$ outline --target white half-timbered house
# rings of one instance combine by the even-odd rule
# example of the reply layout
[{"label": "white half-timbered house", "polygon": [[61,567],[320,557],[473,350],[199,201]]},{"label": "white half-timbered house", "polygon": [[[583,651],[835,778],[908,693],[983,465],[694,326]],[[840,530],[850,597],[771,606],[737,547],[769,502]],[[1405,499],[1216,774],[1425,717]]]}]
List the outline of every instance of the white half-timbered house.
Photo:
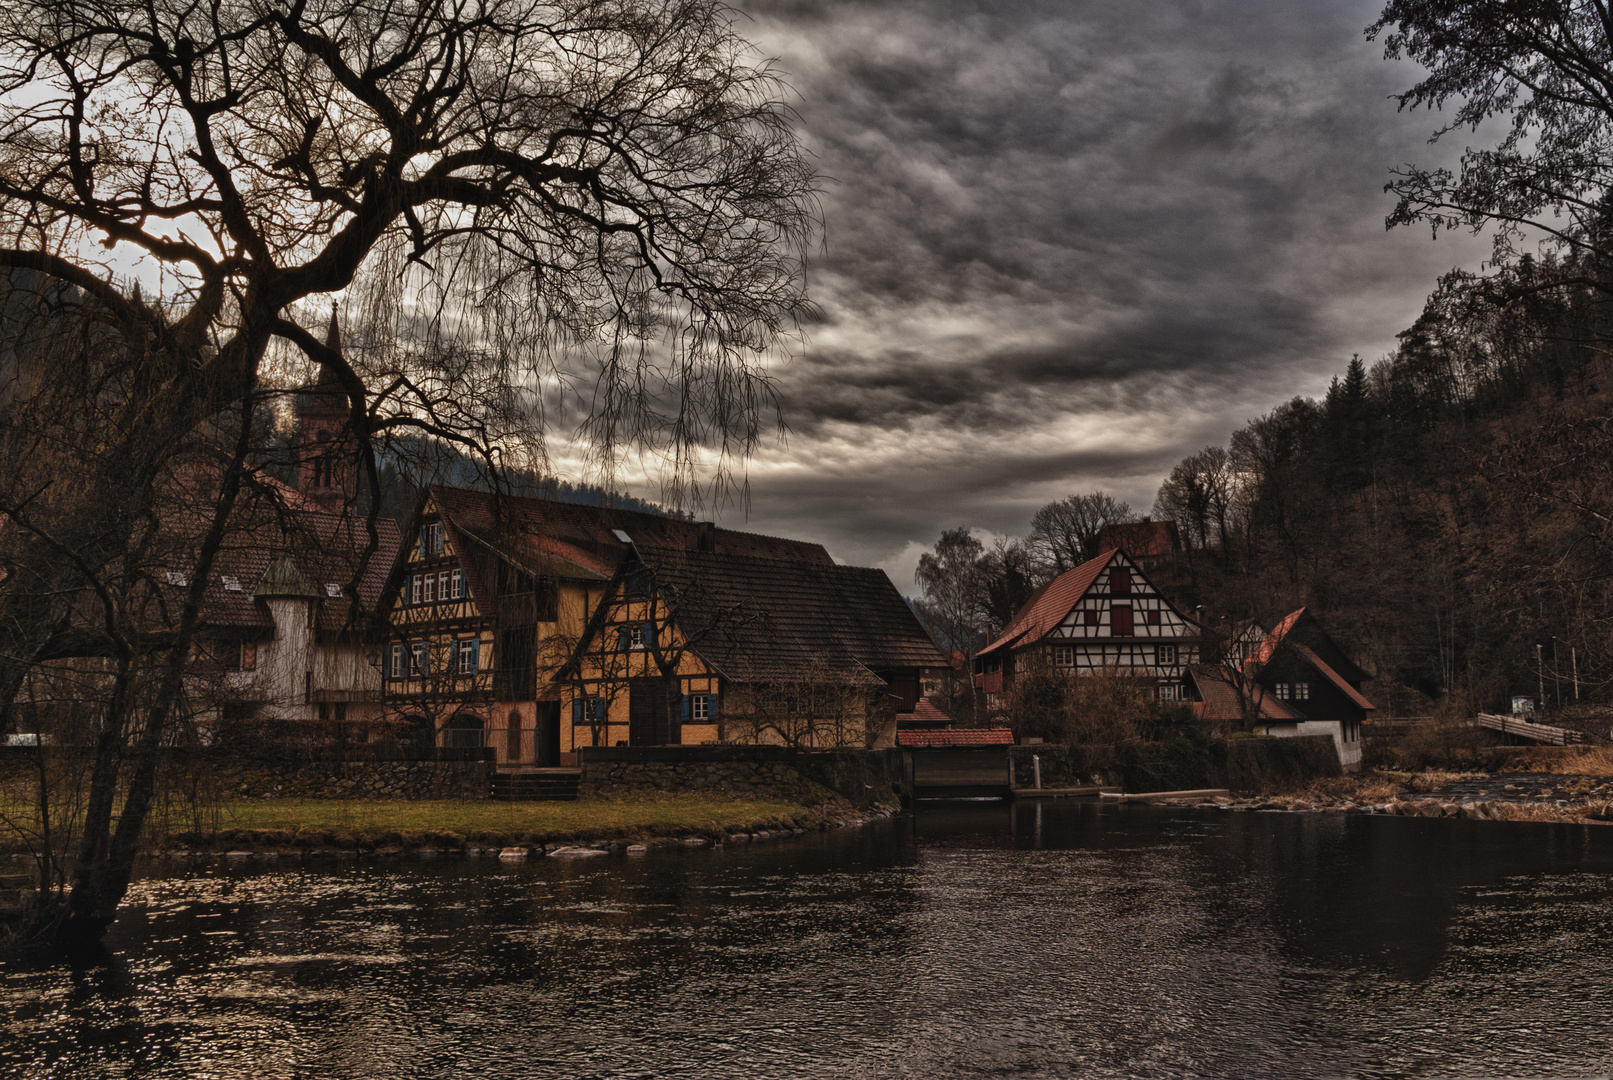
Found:
[{"label": "white half-timbered house", "polygon": [[1112,549],[1056,578],[1034,593],[997,639],[976,654],[975,683],[987,696],[988,707],[994,707],[1012,683],[1015,670],[1037,661],[1076,675],[1117,674],[1137,679],[1141,689],[1164,701],[1182,700],[1187,668],[1198,661],[1202,629],[1160,594],[1135,563],[1122,551]]}]

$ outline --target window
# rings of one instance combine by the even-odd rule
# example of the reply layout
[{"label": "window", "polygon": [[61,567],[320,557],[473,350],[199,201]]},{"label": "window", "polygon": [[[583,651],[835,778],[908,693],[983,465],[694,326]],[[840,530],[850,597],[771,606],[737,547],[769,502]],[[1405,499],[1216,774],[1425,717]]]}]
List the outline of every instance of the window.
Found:
[{"label": "window", "polygon": [[230,575],[221,575],[221,580],[223,587],[227,591],[236,592],[240,592],[244,591],[238,578]]},{"label": "window", "polygon": [[1148,625],[1155,626],[1161,625],[1161,612],[1158,610],[1151,610],[1147,612],[1146,621]]},{"label": "window", "polygon": [[1277,699],[1286,701],[1290,699],[1290,685],[1285,682],[1279,682],[1274,685],[1274,692]]},{"label": "window", "polygon": [[572,701],[572,720],[575,725],[605,724],[609,718],[606,699],[595,697],[579,698]]},{"label": "window", "polygon": [[251,641],[242,641],[240,655],[240,670],[256,670],[256,643]]},{"label": "window", "polygon": [[1100,625],[1100,612],[1095,609],[1091,609],[1084,612],[1084,621],[1085,625],[1094,627]]},{"label": "window", "polygon": [[422,574],[422,602],[429,605],[435,601],[435,587],[437,575],[431,573]]},{"label": "window", "polygon": [[1166,702],[1177,700],[1177,687],[1172,684],[1161,684],[1158,690],[1159,700]]},{"label": "window", "polygon": [[710,698],[706,695],[694,695],[691,700],[691,721],[698,723],[706,723],[710,717]]},{"label": "window", "polygon": [[409,603],[413,605],[418,605],[422,602],[421,598],[422,594],[422,576],[418,574],[410,576],[409,585]]},{"label": "window", "polygon": [[326,583],[325,588],[327,597],[335,599],[339,599],[342,595],[340,585],[335,583]]},{"label": "window", "polygon": [[1113,606],[1111,610],[1111,636],[1120,637],[1132,636],[1134,632],[1132,607],[1126,606]]},{"label": "window", "polygon": [[421,530],[420,547],[420,556],[424,558],[439,555],[443,550],[443,529],[441,523],[435,522],[423,525]]},{"label": "window", "polygon": [[437,595],[439,600],[447,600],[451,598],[449,590],[451,578],[450,572],[446,570],[438,572],[436,576],[437,580]]},{"label": "window", "polygon": [[1308,683],[1295,683],[1293,688],[1294,690],[1294,700],[1303,701],[1309,700],[1310,696],[1310,688]]},{"label": "window", "polygon": [[1178,659],[1177,647],[1173,645],[1162,645],[1157,647],[1157,662],[1159,666],[1173,667],[1177,665]]},{"label": "window", "polygon": [[1069,646],[1055,646],[1053,650],[1053,662],[1055,666],[1068,668],[1074,666],[1074,648]]},{"label": "window", "polygon": [[1125,595],[1131,593],[1131,578],[1129,570],[1117,568],[1111,571],[1110,579],[1111,593],[1115,595]]},{"label": "window", "polygon": [[412,645],[410,651],[410,665],[409,676],[414,677],[422,677],[427,673],[429,664],[428,643],[421,642]]},{"label": "window", "polygon": [[399,679],[405,677],[403,645],[399,644],[392,644],[389,650],[387,673],[388,678]]},{"label": "window", "polygon": [[172,570],[165,571],[165,579],[168,585],[184,587],[188,585],[188,578],[183,572]]},{"label": "window", "polygon": [[458,644],[458,672],[462,675],[473,675],[477,673],[479,660],[479,639],[472,639],[460,640]]},{"label": "window", "polygon": [[642,599],[649,597],[650,587],[649,573],[641,570],[629,575],[625,583],[625,596],[630,599]]},{"label": "window", "polygon": [[640,650],[653,646],[655,642],[655,632],[653,623],[645,622],[639,623],[623,624],[617,628],[618,651]]}]

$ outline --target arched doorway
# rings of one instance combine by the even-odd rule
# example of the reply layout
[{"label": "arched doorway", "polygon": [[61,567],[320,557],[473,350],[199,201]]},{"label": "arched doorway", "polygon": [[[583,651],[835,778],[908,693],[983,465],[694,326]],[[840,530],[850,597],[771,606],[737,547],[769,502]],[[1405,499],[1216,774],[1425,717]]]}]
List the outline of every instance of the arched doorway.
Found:
[{"label": "arched doorway", "polygon": [[512,709],[508,714],[506,730],[506,761],[510,763],[520,762],[523,758],[522,733],[522,718],[519,710]]}]

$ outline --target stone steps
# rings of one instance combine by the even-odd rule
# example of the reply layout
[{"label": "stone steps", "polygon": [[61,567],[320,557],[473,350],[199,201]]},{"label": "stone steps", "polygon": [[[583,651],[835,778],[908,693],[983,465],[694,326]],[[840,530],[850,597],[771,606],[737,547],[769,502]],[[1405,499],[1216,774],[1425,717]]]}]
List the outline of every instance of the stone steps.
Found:
[{"label": "stone steps", "polygon": [[580,781],[580,772],[560,773],[502,773],[494,776],[491,786],[490,798],[500,801],[573,801],[577,799]]}]

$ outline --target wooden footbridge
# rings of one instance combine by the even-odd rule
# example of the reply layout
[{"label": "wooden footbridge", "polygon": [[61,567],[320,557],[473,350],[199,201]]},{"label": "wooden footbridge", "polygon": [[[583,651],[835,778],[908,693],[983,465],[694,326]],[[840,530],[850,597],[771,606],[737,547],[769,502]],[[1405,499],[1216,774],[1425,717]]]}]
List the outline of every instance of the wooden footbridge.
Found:
[{"label": "wooden footbridge", "polygon": [[1512,716],[1479,713],[1477,717],[1477,726],[1543,744],[1561,746],[1580,744],[1586,741],[1583,733],[1570,729],[1534,723]]}]

